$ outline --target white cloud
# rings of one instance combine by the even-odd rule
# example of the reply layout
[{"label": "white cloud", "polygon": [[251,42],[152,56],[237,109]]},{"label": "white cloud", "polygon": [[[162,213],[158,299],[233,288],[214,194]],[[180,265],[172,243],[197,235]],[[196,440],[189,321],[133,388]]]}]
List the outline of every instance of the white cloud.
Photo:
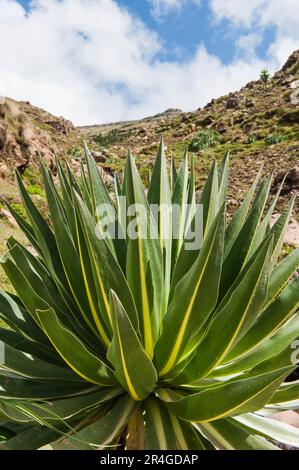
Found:
[{"label": "white cloud", "polygon": [[299,25],[298,0],[252,0],[248,1],[232,0],[210,0],[210,7],[216,20],[220,21],[226,19],[234,26],[250,29],[263,31],[269,27],[274,27],[276,31],[276,37],[269,49],[269,54],[276,62],[276,66],[281,66],[289,54],[299,47]]},{"label": "white cloud", "polygon": [[155,34],[148,30],[138,19],[131,16],[111,0],[32,0],[32,10],[27,14],[15,0],[0,0],[0,94],[10,95],[19,99],[28,99],[56,113],[58,112],[72,118],[76,122],[87,122],[128,117],[128,111],[124,97],[124,86],[137,97],[143,91],[142,77],[146,76],[151,59],[159,50],[160,46]]},{"label": "white cloud", "polygon": [[262,35],[257,33],[249,33],[242,36],[236,41],[236,45],[237,53],[241,56],[245,58],[250,59],[254,58],[256,54],[256,48],[258,47],[262,40]]},{"label": "white cloud", "polygon": [[230,20],[234,25],[240,25],[246,27],[251,26],[252,22],[263,5],[267,0],[253,0],[247,1],[241,0],[209,0],[211,8],[216,20],[221,20],[225,18]]},{"label": "white cloud", "polygon": [[[259,60],[253,53],[239,56],[229,64],[225,65],[216,57],[208,54],[203,44],[199,44],[196,53],[185,63],[158,60],[158,54],[161,49],[159,38],[136,17],[118,5],[115,0],[32,0],[32,8],[28,13],[14,0],[0,0],[0,95],[27,100],[55,114],[65,116],[77,124],[89,124],[142,117],[156,113],[170,107],[178,107],[188,111],[203,105],[212,98],[236,89],[258,76],[263,67],[273,68],[276,63],[270,58],[267,62]],[[273,56],[286,58],[292,39],[286,37],[279,47],[272,51]],[[254,47],[254,38],[249,36],[239,42],[239,49],[248,50]]]},{"label": "white cloud", "polygon": [[172,11],[179,10],[184,6],[186,6],[191,3],[199,5],[201,2],[201,0],[148,0],[152,8],[152,13],[155,18],[158,19],[168,14]]}]

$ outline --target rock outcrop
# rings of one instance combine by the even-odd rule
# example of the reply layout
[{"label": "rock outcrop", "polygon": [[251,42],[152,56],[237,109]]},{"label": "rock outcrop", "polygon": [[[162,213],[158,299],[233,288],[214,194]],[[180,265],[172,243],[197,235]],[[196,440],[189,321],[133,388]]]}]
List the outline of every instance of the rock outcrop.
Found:
[{"label": "rock outcrop", "polygon": [[66,154],[69,149],[75,145],[80,145],[81,140],[80,133],[71,122],[61,117],[57,118],[46,112],[38,108],[33,106],[28,102],[18,102],[8,98],[3,98],[0,103],[0,178],[8,178],[16,167],[22,173],[31,165],[37,162],[37,155],[41,155],[51,166],[55,154]]}]

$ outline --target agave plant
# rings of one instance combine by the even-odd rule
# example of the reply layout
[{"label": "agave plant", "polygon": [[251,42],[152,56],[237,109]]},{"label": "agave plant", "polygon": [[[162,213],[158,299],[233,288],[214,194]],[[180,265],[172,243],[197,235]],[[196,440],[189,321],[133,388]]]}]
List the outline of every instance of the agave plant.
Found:
[{"label": "agave plant", "polygon": [[[41,171],[48,203],[49,220],[43,219],[17,174],[21,196],[29,219],[23,218],[10,207],[11,212],[32,245],[30,250],[11,237],[7,242],[8,251],[1,263],[17,294],[0,293],[0,315],[10,328],[0,330],[1,348],[0,385],[0,432],[3,449],[203,449],[277,449],[276,441],[299,447],[299,431],[270,418],[278,410],[299,409],[299,382],[284,382],[295,367],[296,353],[294,342],[299,334],[299,278],[290,280],[299,263],[299,249],[280,260],[284,232],[294,205],[294,198],[270,230],[269,222],[279,195],[267,204],[271,178],[261,179],[261,170],[233,217],[227,222],[225,202],[227,198],[228,154],[219,166],[213,163],[198,204],[193,169],[189,172],[188,155],[183,158],[178,172],[173,161],[169,172],[162,141],[146,192],[132,156],[128,155],[122,183],[116,177],[113,195],[107,191],[94,160],[87,149],[81,177],[76,179],[70,168],[57,162],[59,188],[41,161]],[[187,241],[196,236],[195,221],[200,212],[203,241],[192,250],[187,248]],[[117,237],[98,207],[108,206],[117,221]],[[152,205],[170,207],[174,204],[179,208],[179,217],[174,217],[171,209],[153,214]],[[134,216],[123,209],[125,205],[142,207]],[[130,224],[134,224],[136,237],[128,236]],[[143,220],[153,236],[144,236]]]}]

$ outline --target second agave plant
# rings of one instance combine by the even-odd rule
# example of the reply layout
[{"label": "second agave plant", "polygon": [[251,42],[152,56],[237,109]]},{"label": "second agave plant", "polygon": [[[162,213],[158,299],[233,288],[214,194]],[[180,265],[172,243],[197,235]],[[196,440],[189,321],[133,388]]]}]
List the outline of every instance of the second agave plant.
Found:
[{"label": "second agave plant", "polygon": [[[129,153],[123,177],[115,179],[115,189],[109,192],[87,147],[80,178],[76,178],[70,169],[57,162],[59,188],[42,161],[41,168],[48,205],[48,219],[43,218],[28,194],[20,176],[17,177],[27,219],[9,209],[31,244],[30,250],[11,237],[7,242],[8,251],[0,262],[17,294],[0,291],[0,316],[10,328],[0,328],[0,437],[2,449],[211,449],[277,449],[277,441],[299,448],[299,431],[271,419],[271,415],[279,410],[299,409],[299,382],[284,382],[296,366],[297,356],[294,345],[299,333],[299,278],[291,278],[299,264],[299,249],[280,259],[284,235],[294,204],[293,198],[271,229],[269,223],[280,193],[268,202],[271,177],[263,179],[259,173],[236,212],[228,220],[226,210],[229,159],[227,154],[219,166],[214,161],[199,199],[195,190],[195,174],[186,154],[178,170],[173,161],[168,163],[161,142],[149,185],[145,191],[133,157]],[[118,225],[108,222],[110,216]]]}]

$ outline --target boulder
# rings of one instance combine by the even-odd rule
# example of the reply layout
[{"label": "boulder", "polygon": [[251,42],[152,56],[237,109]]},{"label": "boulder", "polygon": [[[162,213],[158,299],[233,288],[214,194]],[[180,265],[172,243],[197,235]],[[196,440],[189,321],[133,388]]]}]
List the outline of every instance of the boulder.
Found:
[{"label": "boulder", "polygon": [[237,96],[233,95],[229,97],[228,98],[226,102],[226,108],[229,109],[233,109],[237,108],[239,104],[239,100]]},{"label": "boulder", "polygon": [[281,194],[285,195],[292,191],[297,190],[299,189],[299,167],[296,166],[288,172],[282,172],[278,173],[278,174],[274,180],[273,185],[270,192],[274,193],[277,191],[284,177],[285,179]]},{"label": "boulder", "polygon": [[[288,71],[289,73],[289,69],[293,69],[293,68],[298,62],[298,68],[299,66],[299,50],[296,50],[290,55],[288,59],[284,65],[281,70],[284,72]],[[293,73],[293,70],[292,71]]]},{"label": "boulder", "polygon": [[8,178],[10,173],[8,168],[6,164],[2,163],[1,165],[0,163],[0,179],[4,179]]},{"label": "boulder", "polygon": [[96,162],[101,163],[105,163],[107,159],[107,158],[103,152],[99,151],[92,151],[92,154]]},{"label": "boulder", "polygon": [[206,116],[203,120],[201,124],[205,127],[205,126],[209,126],[210,125],[214,122],[214,118],[211,116]]},{"label": "boulder", "polygon": [[246,109],[247,108],[251,108],[255,106],[255,104],[254,100],[247,98],[245,102]]},{"label": "boulder", "polygon": [[216,129],[220,134],[221,132],[221,134],[226,132],[226,128],[225,124],[221,121],[217,123],[216,125]]}]

